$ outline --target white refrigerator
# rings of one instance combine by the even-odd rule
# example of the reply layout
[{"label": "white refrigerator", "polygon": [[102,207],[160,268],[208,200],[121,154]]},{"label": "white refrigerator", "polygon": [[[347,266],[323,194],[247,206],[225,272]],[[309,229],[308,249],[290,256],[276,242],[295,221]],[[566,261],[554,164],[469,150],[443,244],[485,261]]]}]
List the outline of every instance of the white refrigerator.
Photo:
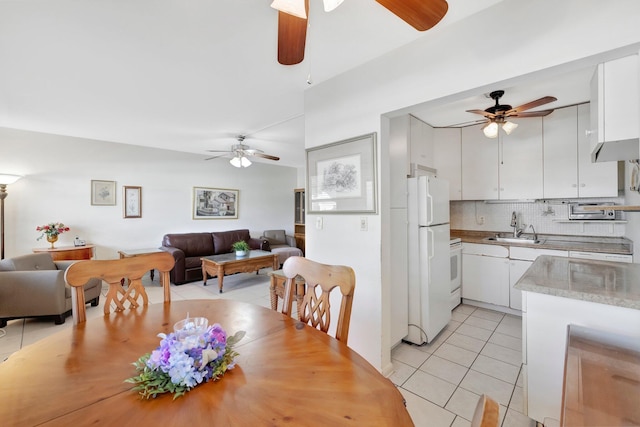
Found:
[{"label": "white refrigerator", "polygon": [[418,345],[431,342],[447,324],[451,318],[450,297],[450,257],[449,188],[448,181],[431,176],[408,178],[408,202],[407,206],[408,228],[408,288],[409,303],[408,307],[409,323],[408,334],[405,340]]}]

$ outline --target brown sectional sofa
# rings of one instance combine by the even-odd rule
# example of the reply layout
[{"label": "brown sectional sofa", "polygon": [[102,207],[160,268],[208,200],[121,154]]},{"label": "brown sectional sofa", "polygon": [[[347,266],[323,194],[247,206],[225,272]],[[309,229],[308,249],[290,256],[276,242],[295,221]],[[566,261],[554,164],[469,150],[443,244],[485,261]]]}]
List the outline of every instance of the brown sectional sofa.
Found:
[{"label": "brown sectional sofa", "polygon": [[261,239],[251,238],[248,229],[226,231],[171,234],[167,234],[163,237],[161,249],[172,254],[175,260],[175,265],[170,274],[171,282],[178,285],[193,281],[202,280],[201,257],[233,252],[231,246],[234,242],[242,240],[248,242],[251,249],[261,249],[262,243]]}]

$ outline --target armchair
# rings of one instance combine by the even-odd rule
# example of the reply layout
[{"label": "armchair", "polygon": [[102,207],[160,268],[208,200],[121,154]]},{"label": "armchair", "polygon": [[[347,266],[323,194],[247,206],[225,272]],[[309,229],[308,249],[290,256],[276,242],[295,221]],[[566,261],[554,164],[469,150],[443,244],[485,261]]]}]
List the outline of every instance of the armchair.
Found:
[{"label": "armchair", "polygon": [[265,230],[263,234],[260,238],[263,241],[262,246],[263,250],[267,250],[277,254],[280,266],[282,266],[286,260],[288,258],[292,256],[303,256],[302,252],[296,245],[295,237],[290,235],[286,235],[285,230]]},{"label": "armchair", "polygon": [[[71,289],[65,282],[64,275],[65,271],[74,261],[58,261],[54,262],[49,253],[36,253],[17,257],[0,261],[0,327],[6,326],[8,320],[19,318],[34,317],[53,317],[56,325],[64,323],[67,315],[71,313],[72,304],[71,297]],[[91,279],[84,287],[86,301],[90,302],[93,307],[98,305],[103,282],[99,279]]]}]

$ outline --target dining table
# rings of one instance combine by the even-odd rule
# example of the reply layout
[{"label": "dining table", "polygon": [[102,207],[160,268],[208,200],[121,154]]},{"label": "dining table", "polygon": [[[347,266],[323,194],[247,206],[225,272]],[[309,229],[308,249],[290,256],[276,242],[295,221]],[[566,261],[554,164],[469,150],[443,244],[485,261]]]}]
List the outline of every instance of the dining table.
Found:
[{"label": "dining table", "polygon": [[[226,299],[196,299],[153,304],[90,319],[44,338],[14,353],[0,365],[0,424],[8,426],[133,425],[250,426],[414,426],[402,396],[394,384],[354,350],[329,335],[286,315],[255,304]],[[160,394],[155,398],[143,399],[125,379],[136,376],[134,361],[157,348],[160,340],[158,333],[172,333],[174,324],[187,317],[206,317],[210,324],[219,323],[229,336],[243,330],[247,333],[234,348],[238,353],[235,367],[217,380],[200,384],[176,399],[170,393]]]}]

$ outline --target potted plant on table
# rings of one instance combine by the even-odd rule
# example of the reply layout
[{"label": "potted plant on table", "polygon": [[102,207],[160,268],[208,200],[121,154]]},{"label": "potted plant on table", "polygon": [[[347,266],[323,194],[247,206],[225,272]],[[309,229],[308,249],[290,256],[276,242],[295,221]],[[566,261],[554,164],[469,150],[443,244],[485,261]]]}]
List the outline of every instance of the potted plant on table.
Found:
[{"label": "potted plant on table", "polygon": [[249,244],[245,241],[237,241],[232,244],[232,248],[235,252],[237,257],[242,257],[247,255],[250,249]]}]

